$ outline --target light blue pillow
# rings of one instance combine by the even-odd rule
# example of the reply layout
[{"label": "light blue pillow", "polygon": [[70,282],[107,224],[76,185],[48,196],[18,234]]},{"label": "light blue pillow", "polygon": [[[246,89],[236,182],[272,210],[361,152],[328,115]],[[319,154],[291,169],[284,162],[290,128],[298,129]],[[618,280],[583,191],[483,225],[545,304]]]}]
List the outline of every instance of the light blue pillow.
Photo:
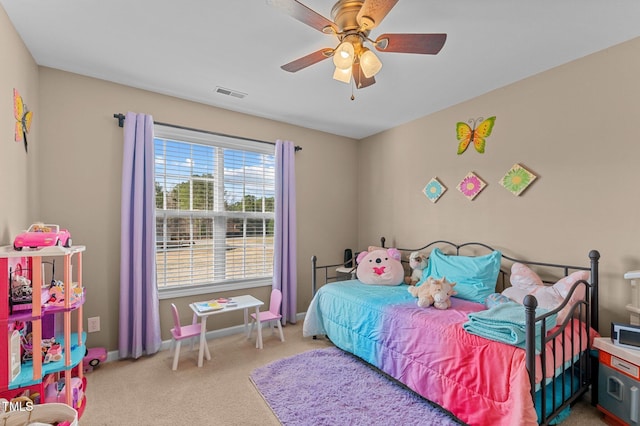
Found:
[{"label": "light blue pillow", "polygon": [[495,291],[498,275],[500,271],[501,252],[495,251],[487,255],[472,257],[464,256],[446,255],[439,248],[434,248],[429,255],[428,268],[423,272],[423,277],[419,285],[429,277],[438,279],[444,276],[448,281],[457,283],[454,288],[457,292],[456,297],[480,303],[484,303],[487,297]]}]

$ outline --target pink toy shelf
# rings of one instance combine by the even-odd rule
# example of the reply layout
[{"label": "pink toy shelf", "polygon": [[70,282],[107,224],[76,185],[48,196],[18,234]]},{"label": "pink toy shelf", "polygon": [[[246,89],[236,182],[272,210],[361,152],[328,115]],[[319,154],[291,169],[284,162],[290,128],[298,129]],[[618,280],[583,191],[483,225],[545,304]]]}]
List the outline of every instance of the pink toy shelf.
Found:
[{"label": "pink toy shelf", "polygon": [[[79,416],[84,410],[86,399],[84,393],[86,382],[81,365],[86,352],[85,342],[86,336],[82,329],[83,319],[82,311],[85,298],[84,288],[82,284],[82,255],[85,250],[84,246],[61,247],[57,246],[34,249],[25,248],[20,251],[15,250],[13,246],[0,247],[0,293],[6,295],[0,299],[0,369],[0,397],[10,399],[23,395],[31,395],[36,403],[55,401],[65,403],[78,410]],[[54,277],[54,271],[45,283],[46,266],[62,258],[62,277]],[[77,320],[72,322],[72,314],[77,311]]]}]

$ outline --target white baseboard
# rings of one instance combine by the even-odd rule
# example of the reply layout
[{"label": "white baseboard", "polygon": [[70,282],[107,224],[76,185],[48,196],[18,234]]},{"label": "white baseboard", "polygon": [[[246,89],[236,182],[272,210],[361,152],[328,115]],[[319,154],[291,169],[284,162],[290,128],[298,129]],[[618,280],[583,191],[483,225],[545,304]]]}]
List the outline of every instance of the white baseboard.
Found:
[{"label": "white baseboard", "polygon": [[[238,325],[227,328],[209,331],[206,334],[206,339],[208,340],[231,335],[236,334],[245,333],[244,325]],[[106,362],[116,361],[120,359],[119,352],[118,350],[108,351]],[[166,340],[161,343],[160,351],[169,349],[172,340]],[[296,314],[296,321],[304,321],[305,316],[306,312]]]}]

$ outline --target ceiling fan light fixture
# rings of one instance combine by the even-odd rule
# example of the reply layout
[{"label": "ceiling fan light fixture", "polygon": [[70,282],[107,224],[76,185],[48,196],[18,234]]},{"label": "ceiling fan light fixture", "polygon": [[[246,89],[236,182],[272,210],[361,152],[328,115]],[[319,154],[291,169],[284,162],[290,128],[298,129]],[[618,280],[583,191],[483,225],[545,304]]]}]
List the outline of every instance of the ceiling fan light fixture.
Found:
[{"label": "ceiling fan light fixture", "polygon": [[355,52],[353,44],[346,41],[341,43],[334,51],[333,60],[335,66],[343,70],[351,69],[354,59]]},{"label": "ceiling fan light fixture", "polygon": [[350,83],[352,75],[352,68],[350,67],[347,69],[343,69],[336,67],[333,75],[333,79],[346,83]]},{"label": "ceiling fan light fixture", "polygon": [[365,48],[363,52],[360,57],[360,65],[362,70],[365,77],[370,78],[376,75],[382,68],[382,64],[378,57],[369,49]]},{"label": "ceiling fan light fixture", "polygon": [[[346,83],[353,81],[356,88],[364,88],[376,83],[375,77],[382,67],[382,63],[373,51],[436,55],[441,50],[447,38],[447,34],[399,33],[384,33],[374,40],[369,37],[370,31],[377,27],[399,0],[337,0],[331,11],[331,21],[302,3],[306,0],[267,0],[272,4],[299,21],[325,34],[334,35],[339,40],[336,49],[327,48],[318,50],[281,66],[286,72],[295,72],[333,56],[333,63],[335,67],[333,78]],[[369,48],[365,47],[365,42]]]}]

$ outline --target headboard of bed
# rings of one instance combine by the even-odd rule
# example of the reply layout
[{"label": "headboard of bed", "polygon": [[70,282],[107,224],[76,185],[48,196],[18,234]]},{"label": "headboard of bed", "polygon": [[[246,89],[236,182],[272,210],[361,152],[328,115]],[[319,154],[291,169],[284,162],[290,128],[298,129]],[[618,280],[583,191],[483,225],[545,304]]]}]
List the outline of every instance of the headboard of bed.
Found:
[{"label": "headboard of bed", "polygon": [[[517,262],[526,265],[534,270],[541,278],[545,284],[553,284],[560,278],[567,276],[573,272],[582,270],[590,272],[590,277],[588,297],[590,326],[597,331],[599,322],[599,310],[598,297],[599,273],[598,269],[600,254],[597,250],[592,250],[588,253],[589,263],[583,266],[527,260],[518,258],[510,255],[501,249],[502,257],[501,266],[496,291],[504,290],[509,284],[509,277],[512,264]],[[408,259],[411,252],[421,251],[427,254],[433,249],[437,247],[445,254],[467,256],[479,256],[497,250],[486,244],[478,242],[468,242],[459,244],[444,240],[437,240],[417,248],[404,248],[396,247],[402,254],[402,260],[406,267],[409,275]],[[324,271],[324,283],[339,279],[335,274],[336,268],[342,268],[346,270],[355,271],[355,253],[354,258],[344,263],[318,266],[316,256],[312,256],[312,296],[316,293],[318,287],[316,275],[320,269]],[[386,237],[380,237],[380,246],[385,247]],[[346,266],[350,261],[353,266],[348,269]],[[529,306],[530,310],[535,311],[536,306]],[[529,303],[535,302],[535,298],[533,302],[529,297]]]},{"label": "headboard of bed", "polygon": [[[567,276],[573,272],[582,270],[590,271],[589,293],[590,317],[590,326],[598,332],[599,316],[598,295],[599,273],[598,269],[600,254],[597,250],[591,250],[588,254],[590,264],[583,266],[545,262],[522,259],[511,256],[500,249],[502,256],[502,261],[496,292],[509,286],[509,277],[512,264],[517,262],[532,268],[542,279],[545,284],[553,284],[560,278]],[[403,263],[408,258],[411,252],[422,251],[427,254],[436,246],[446,254],[462,256],[479,256],[497,250],[486,244],[478,242],[468,242],[459,244],[444,240],[436,240],[418,248],[396,248],[403,254]],[[386,237],[381,237],[380,242],[382,247],[385,247]],[[536,306],[528,306],[525,298],[525,305],[535,311]],[[528,298],[530,304],[536,302]]]}]

